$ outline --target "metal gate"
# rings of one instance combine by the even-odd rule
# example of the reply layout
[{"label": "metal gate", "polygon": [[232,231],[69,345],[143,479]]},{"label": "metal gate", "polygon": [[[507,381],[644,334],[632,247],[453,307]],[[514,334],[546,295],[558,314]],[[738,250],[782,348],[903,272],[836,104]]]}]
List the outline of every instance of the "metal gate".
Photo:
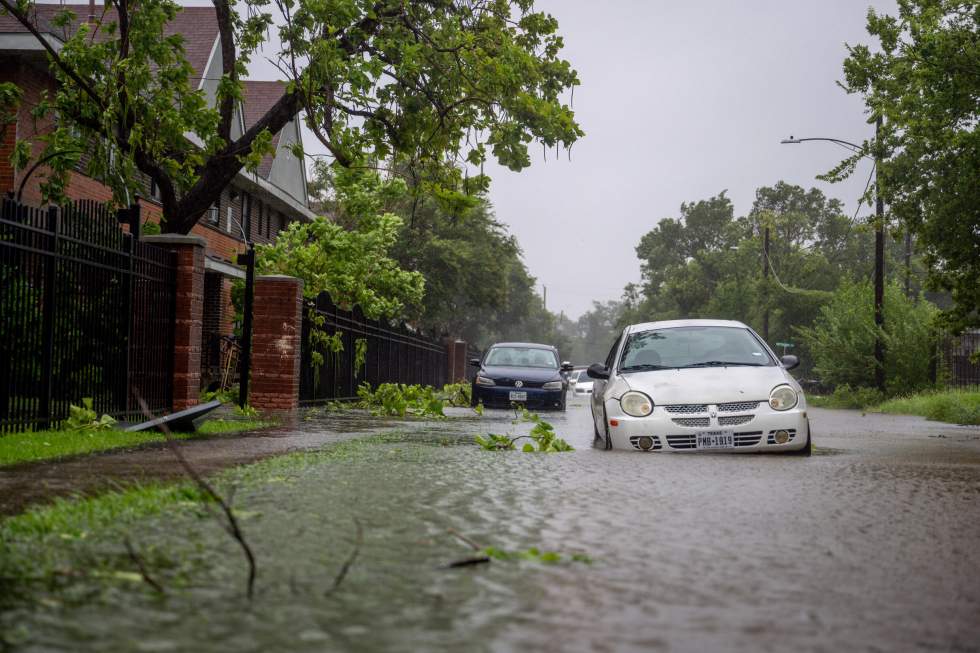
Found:
[{"label": "metal gate", "polygon": [[[96,411],[124,419],[138,417],[137,391],[154,412],[171,409],[175,294],[175,258],[173,252],[138,241],[139,206],[115,212],[96,202],[81,201],[61,207],[35,208],[4,199],[0,205],[0,432],[54,427],[68,416],[69,405],[91,397]],[[118,223],[124,219],[132,225],[135,235],[125,232]]]}]

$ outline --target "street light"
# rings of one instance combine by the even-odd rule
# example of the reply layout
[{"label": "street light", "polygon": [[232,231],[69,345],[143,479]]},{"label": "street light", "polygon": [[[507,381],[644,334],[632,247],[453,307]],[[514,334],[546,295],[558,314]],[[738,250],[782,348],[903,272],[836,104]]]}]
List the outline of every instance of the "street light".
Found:
[{"label": "street light", "polygon": [[[876,364],[875,375],[875,387],[881,392],[885,392],[884,345],[881,335],[884,324],[883,306],[884,286],[884,211],[880,185],[880,150],[878,146],[881,136],[882,120],[880,116],[876,120],[876,136],[874,158],[876,181],[875,186],[876,208],[875,255],[874,284],[874,319],[876,327],[874,355]],[[798,144],[811,141],[824,141],[831,142],[857,153],[867,156],[867,150],[863,147],[842,139],[819,137],[798,139],[791,136],[789,139],[783,139],[780,144]]]}]

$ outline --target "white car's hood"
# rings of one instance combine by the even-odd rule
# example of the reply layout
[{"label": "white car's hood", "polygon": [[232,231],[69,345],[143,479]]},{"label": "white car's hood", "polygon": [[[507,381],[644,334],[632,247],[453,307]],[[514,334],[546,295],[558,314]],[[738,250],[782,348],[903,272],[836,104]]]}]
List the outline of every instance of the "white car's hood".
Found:
[{"label": "white car's hood", "polygon": [[652,398],[655,405],[688,404],[712,404],[743,401],[767,401],[774,386],[787,383],[796,386],[791,377],[779,366],[765,367],[733,366],[729,367],[670,369],[623,374],[622,378],[632,389],[644,392]]}]

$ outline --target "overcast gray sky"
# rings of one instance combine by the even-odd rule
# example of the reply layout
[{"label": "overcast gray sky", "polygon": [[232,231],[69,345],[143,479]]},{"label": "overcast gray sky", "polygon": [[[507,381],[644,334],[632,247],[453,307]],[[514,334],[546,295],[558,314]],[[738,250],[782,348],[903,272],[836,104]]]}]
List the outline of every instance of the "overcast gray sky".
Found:
[{"label": "overcast gray sky", "polygon": [[498,218],[508,224],[522,245],[529,269],[548,290],[548,308],[576,317],[590,308],[592,300],[618,299],[625,284],[640,279],[634,248],[642,235],[663,218],[677,216],[681,202],[705,199],[726,189],[738,216],[749,212],[756,188],[783,180],[808,187],[816,186],[854,210],[870,169],[863,169],[847,183],[831,185],[813,179],[836,164],[845,152],[832,144],[779,145],[786,136],[829,136],[858,142],[872,134],[859,98],[847,95],[834,83],[841,78],[846,43],[870,43],[864,28],[868,6],[894,13],[893,0],[710,0],[680,2],[673,0],[538,0],[537,5],[557,17],[566,42],[565,55],[579,72],[582,85],[575,90],[574,110],[587,135],[571,149],[571,160],[549,153],[547,164],[538,150],[532,167],[518,174],[496,167],[486,169],[493,179],[490,195]]}]

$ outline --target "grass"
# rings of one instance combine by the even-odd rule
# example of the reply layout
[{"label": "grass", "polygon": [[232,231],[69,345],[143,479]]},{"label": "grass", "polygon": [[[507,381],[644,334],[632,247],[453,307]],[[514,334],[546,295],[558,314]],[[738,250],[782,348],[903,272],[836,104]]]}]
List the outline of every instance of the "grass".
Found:
[{"label": "grass", "polygon": [[[37,587],[55,588],[60,584],[82,576],[101,576],[109,578],[124,572],[131,581],[132,562],[126,558],[86,557],[72,550],[72,543],[96,539],[121,542],[134,525],[148,517],[165,514],[171,519],[180,514],[195,514],[202,518],[211,519],[205,504],[208,500],[194,483],[188,480],[171,483],[158,482],[129,486],[92,497],[60,497],[49,504],[32,508],[21,514],[0,519],[0,611],[6,596],[11,598],[18,594],[31,595],[30,582],[41,582]],[[285,482],[308,466],[327,460],[343,461],[372,454],[378,444],[402,441],[404,434],[386,433],[335,444],[319,451],[291,453],[224,470],[210,480],[221,492],[231,485],[238,487]],[[0,651],[4,641],[0,636]]]},{"label": "grass", "polygon": [[885,401],[870,409],[875,412],[916,415],[923,416],[930,420],[967,425],[980,425],[980,390],[947,390],[917,393],[913,395],[898,397]]},{"label": "grass", "polygon": [[[164,441],[164,435],[155,431],[137,432],[126,432],[113,430],[95,431],[77,431],[56,430],[52,431],[24,432],[0,436],[0,467],[21,463],[55,459]],[[174,437],[180,439],[200,438],[255,430],[275,425],[273,421],[212,419],[201,424],[196,433],[174,433]]]},{"label": "grass", "polygon": [[980,389],[964,389],[928,390],[913,394],[886,399],[878,392],[869,388],[850,389],[845,386],[837,389],[833,395],[819,396],[807,395],[807,404],[814,407],[829,408],[860,409],[870,412],[913,415],[921,416],[933,421],[969,425],[980,425]]}]

